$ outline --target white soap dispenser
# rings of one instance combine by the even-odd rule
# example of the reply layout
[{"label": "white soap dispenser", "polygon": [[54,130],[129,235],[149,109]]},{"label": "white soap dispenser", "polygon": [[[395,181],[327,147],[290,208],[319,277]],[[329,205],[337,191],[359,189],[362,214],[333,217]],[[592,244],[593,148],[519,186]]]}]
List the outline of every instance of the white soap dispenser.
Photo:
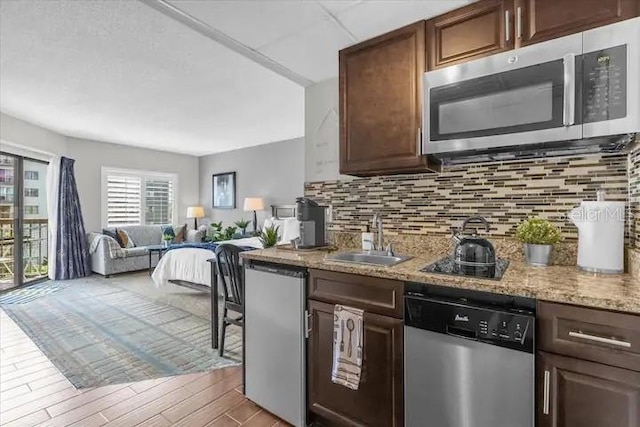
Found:
[{"label": "white soap dispenser", "polygon": [[370,231],[370,227],[368,224],[366,227],[366,231],[362,233],[361,232],[362,246],[362,250],[365,251],[370,251],[375,249],[374,246],[374,233]]}]

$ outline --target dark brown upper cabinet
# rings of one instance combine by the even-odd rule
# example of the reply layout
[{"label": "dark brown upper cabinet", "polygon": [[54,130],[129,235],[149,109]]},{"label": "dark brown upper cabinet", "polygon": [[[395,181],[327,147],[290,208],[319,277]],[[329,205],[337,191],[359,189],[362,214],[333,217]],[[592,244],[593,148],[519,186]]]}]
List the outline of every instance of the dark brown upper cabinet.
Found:
[{"label": "dark brown upper cabinet", "polygon": [[483,0],[436,17],[427,21],[427,58],[429,70],[439,68],[506,51],[514,47],[514,15],[513,0]]},{"label": "dark brown upper cabinet", "polygon": [[364,176],[424,171],[430,166],[426,156],[422,155],[422,80],[425,69],[425,22],[421,21],[339,51],[340,132],[340,173],[349,175]]},{"label": "dark brown upper cabinet", "polygon": [[516,47],[525,46],[583,31],[631,18],[639,14],[639,0],[515,0],[515,25]]}]

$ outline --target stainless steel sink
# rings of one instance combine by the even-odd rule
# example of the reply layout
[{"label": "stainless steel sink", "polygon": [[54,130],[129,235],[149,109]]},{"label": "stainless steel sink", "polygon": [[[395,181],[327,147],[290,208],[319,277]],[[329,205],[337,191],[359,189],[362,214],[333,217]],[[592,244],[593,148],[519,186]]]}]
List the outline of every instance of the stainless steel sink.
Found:
[{"label": "stainless steel sink", "polygon": [[383,252],[376,252],[373,251],[369,252],[342,252],[327,256],[328,260],[339,262],[360,264],[390,267],[411,259],[413,257],[407,256],[391,256],[387,255]]}]

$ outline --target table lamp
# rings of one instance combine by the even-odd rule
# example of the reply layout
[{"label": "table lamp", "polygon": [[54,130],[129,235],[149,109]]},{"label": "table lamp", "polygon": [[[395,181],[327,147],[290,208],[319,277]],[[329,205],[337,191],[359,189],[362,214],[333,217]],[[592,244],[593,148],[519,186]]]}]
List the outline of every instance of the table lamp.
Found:
[{"label": "table lamp", "polygon": [[197,218],[204,218],[205,214],[204,209],[202,206],[191,206],[187,208],[187,213],[186,217],[189,218],[193,218],[194,220],[194,224],[196,231],[198,228]]},{"label": "table lamp", "polygon": [[256,211],[264,209],[264,202],[262,198],[258,197],[248,197],[244,199],[244,211],[253,211],[253,216],[254,234],[258,233],[257,232],[257,216]]}]

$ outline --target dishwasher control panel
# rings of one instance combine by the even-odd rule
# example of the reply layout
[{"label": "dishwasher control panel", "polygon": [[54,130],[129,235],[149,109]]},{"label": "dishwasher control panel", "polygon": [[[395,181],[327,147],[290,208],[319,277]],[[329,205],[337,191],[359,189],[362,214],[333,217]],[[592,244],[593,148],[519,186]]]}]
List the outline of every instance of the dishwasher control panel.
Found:
[{"label": "dishwasher control panel", "polygon": [[428,293],[408,292],[405,295],[405,326],[413,327],[494,345],[530,353],[534,353],[535,321],[535,314],[525,308],[502,304],[495,304],[485,301],[478,301],[465,297],[434,295]]}]

